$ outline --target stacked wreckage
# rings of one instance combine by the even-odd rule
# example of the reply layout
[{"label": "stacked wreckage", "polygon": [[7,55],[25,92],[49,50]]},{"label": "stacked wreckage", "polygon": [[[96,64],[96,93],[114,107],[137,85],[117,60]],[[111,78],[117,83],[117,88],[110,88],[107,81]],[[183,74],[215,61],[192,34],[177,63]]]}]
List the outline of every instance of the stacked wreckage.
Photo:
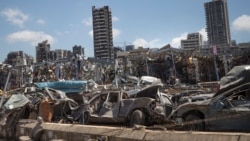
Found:
[{"label": "stacked wreckage", "polygon": [[236,66],[219,81],[220,87],[216,92],[212,92],[205,90],[201,87],[191,88],[177,92],[170,92],[170,89],[178,89],[177,86],[166,86],[157,78],[149,76],[144,76],[140,78],[129,76],[125,78],[117,77],[113,83],[106,85],[99,85],[92,80],[80,81],[75,80],[71,81],[43,82],[34,83],[32,86],[24,87],[10,91],[6,91],[8,80],[4,89],[1,94],[0,108],[0,115],[1,125],[5,126],[11,133],[15,133],[15,125],[22,119],[38,119],[40,116],[44,122],[65,123],[94,124],[111,124],[115,123],[121,125],[132,127],[135,125],[143,125],[149,127],[155,125],[160,125],[168,129],[172,128],[176,130],[190,130],[213,131],[250,131],[250,124],[249,120],[250,116],[250,65]]}]

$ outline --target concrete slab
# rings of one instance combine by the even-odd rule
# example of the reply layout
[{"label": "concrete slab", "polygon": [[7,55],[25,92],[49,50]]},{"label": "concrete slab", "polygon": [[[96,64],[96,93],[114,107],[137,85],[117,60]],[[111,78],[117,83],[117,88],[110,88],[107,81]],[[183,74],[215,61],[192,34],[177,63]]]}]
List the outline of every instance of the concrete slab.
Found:
[{"label": "concrete slab", "polygon": [[249,141],[250,139],[250,134],[242,134],[239,139],[239,141]]},{"label": "concrete slab", "polygon": [[145,137],[145,140],[148,141],[164,141],[168,140],[175,141],[238,141],[239,137],[239,135],[234,135],[226,134],[228,135],[218,134],[205,134],[190,132],[182,133],[184,132],[171,132],[165,131],[167,132],[148,132]]},{"label": "concrete slab", "polygon": [[[236,133],[214,132],[188,132],[180,131],[156,130],[136,129],[121,127],[94,126],[90,125],[65,124],[48,123],[43,123],[42,126],[44,131],[41,137],[41,141],[56,140],[79,141],[99,140],[118,141],[164,141],[168,140],[175,141],[250,141],[250,134],[246,133]],[[17,128],[20,133],[16,135],[22,136],[28,136],[29,131],[37,124],[35,123],[20,123]]]}]

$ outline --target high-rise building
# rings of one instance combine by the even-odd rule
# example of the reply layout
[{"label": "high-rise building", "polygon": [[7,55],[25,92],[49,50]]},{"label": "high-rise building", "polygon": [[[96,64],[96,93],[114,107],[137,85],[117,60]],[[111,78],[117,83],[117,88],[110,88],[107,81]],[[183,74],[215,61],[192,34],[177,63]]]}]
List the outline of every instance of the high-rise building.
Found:
[{"label": "high-rise building", "polygon": [[135,49],[135,46],[133,45],[126,45],[125,49],[126,47],[125,51],[129,51]]},{"label": "high-rise building", "polygon": [[105,6],[101,8],[95,8],[95,6],[93,6],[92,9],[93,28],[93,32],[94,48],[94,55],[96,58],[109,59],[114,59],[113,36],[112,31],[112,19],[111,12],[108,6]]},{"label": "high-rise building", "polygon": [[84,48],[82,46],[78,46],[76,45],[72,47],[73,53],[74,56],[78,55],[83,57],[84,55],[85,57]]},{"label": "high-rise building", "polygon": [[232,45],[231,44],[230,30],[229,21],[229,17],[228,13],[227,0],[213,0],[210,2],[208,2],[204,4],[206,17],[206,23],[207,27],[206,28],[208,37],[208,41],[210,46],[224,47]]},{"label": "high-rise building", "polygon": [[201,48],[203,40],[202,41],[202,36],[201,34],[197,32],[198,33],[191,33],[187,35],[187,39],[185,40],[181,40],[181,46],[184,50],[188,51],[192,51],[196,49],[197,50],[199,50]]},{"label": "high-rise building", "polygon": [[45,41],[44,41],[40,43],[39,42],[36,48],[36,62],[50,61],[50,45],[46,39]]}]

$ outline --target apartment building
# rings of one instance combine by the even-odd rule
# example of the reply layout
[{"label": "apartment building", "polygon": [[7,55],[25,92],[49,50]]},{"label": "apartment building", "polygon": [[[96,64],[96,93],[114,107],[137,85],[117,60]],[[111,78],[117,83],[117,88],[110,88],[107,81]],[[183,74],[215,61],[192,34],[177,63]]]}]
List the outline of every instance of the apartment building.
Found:
[{"label": "apartment building", "polygon": [[204,4],[205,9],[206,21],[206,28],[208,37],[208,41],[210,46],[224,47],[227,46],[227,47],[231,45],[231,39],[230,30],[229,19],[227,3],[227,0],[213,0],[210,2],[208,2]]},{"label": "apartment building", "polygon": [[187,35],[187,39],[185,40],[181,40],[181,45],[182,49],[186,50],[184,51],[188,51],[199,50],[201,48],[202,44],[203,41],[202,36],[201,34],[197,32],[198,33],[191,33]]},{"label": "apartment building", "polygon": [[113,36],[112,31],[112,18],[111,11],[108,6],[100,7],[102,8],[96,8],[94,5],[92,8],[93,30],[93,34],[94,46],[94,55],[96,58],[109,59],[114,59]]},{"label": "apartment building", "polygon": [[83,57],[84,55],[85,57],[84,48],[82,46],[78,46],[76,45],[72,47],[73,53],[74,56],[79,55]]},{"label": "apartment building", "polygon": [[49,60],[50,52],[50,43],[49,45],[48,40],[46,40],[40,43],[38,43],[38,45],[36,47],[36,61],[37,63],[45,61],[49,61],[50,59]]}]

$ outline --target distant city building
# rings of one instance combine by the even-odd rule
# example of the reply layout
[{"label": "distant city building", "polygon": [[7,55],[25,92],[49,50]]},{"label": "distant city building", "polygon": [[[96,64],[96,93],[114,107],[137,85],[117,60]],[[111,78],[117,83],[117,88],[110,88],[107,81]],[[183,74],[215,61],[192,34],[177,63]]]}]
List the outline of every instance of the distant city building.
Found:
[{"label": "distant city building", "polygon": [[114,47],[114,59],[118,58],[117,57],[117,52],[122,51],[123,51],[122,47]]},{"label": "distant city building", "polygon": [[53,50],[52,49],[49,53],[49,60],[51,61],[55,61],[56,59],[56,52]]},{"label": "distant city building", "polygon": [[137,49],[131,50],[129,52],[129,57],[132,59],[130,60],[134,59],[132,60],[137,60],[139,58],[143,58],[143,57],[148,55],[150,51],[150,49],[148,48],[138,47]]},{"label": "distant city building", "polygon": [[210,2],[208,2],[204,4],[206,17],[206,28],[208,37],[208,41],[210,46],[224,47],[228,46],[227,47],[231,45],[231,40],[230,31],[228,9],[227,4],[227,0],[213,0]]},{"label": "distant city building", "polygon": [[51,50],[49,53],[49,61],[53,61],[58,60],[65,59],[69,58],[68,59],[72,57],[72,52],[69,50],[55,49],[57,50]]},{"label": "distant city building", "polygon": [[236,40],[231,40],[231,46],[237,46],[237,44]]},{"label": "distant city building", "polygon": [[6,64],[9,64],[13,66],[19,66],[30,65],[34,63],[34,58],[31,56],[24,53],[22,52],[24,51],[14,51],[16,52],[12,52],[8,53],[7,57],[5,61]]},{"label": "distant city building", "polygon": [[112,17],[111,12],[108,6],[105,6],[101,8],[96,9],[94,5],[92,8],[93,30],[93,34],[94,46],[94,56],[97,58],[110,59],[114,59],[113,36],[112,31]]},{"label": "distant city building", "polygon": [[250,48],[250,42],[245,42],[247,43],[239,43],[238,46],[240,48]]},{"label": "distant city building", "polygon": [[82,46],[78,46],[76,45],[72,47],[73,51],[73,55],[76,56],[77,54],[83,57],[84,56],[85,56],[84,48]]},{"label": "distant city building", "polygon": [[56,60],[59,60],[64,58],[65,57],[64,54],[65,50],[60,49],[56,49],[55,51],[56,55]]},{"label": "distant city building", "polygon": [[201,54],[199,55],[208,56],[212,54],[212,48],[210,46],[206,45],[204,45],[199,52]]},{"label": "distant city building", "polygon": [[50,49],[50,45],[47,40],[44,41],[40,43],[39,42],[36,48],[36,62],[38,62],[49,61],[50,59],[49,60]]},{"label": "distant city building", "polygon": [[181,40],[181,45],[182,49],[186,50],[184,51],[188,51],[199,50],[201,48],[203,41],[202,36],[201,34],[197,32],[198,33],[191,33],[187,35],[187,39],[185,40]]},{"label": "distant city building", "polygon": [[239,50],[241,51],[238,55],[240,56],[242,54],[246,54],[250,52],[250,42],[245,42],[247,43],[239,43],[238,46]]},{"label": "distant city building", "polygon": [[66,58],[68,58],[68,59],[72,57],[73,55],[72,51],[68,50],[67,50],[63,53],[65,53]]},{"label": "distant city building", "polygon": [[126,45],[125,49],[126,47],[125,51],[129,51],[135,49],[135,46],[133,45]]}]

